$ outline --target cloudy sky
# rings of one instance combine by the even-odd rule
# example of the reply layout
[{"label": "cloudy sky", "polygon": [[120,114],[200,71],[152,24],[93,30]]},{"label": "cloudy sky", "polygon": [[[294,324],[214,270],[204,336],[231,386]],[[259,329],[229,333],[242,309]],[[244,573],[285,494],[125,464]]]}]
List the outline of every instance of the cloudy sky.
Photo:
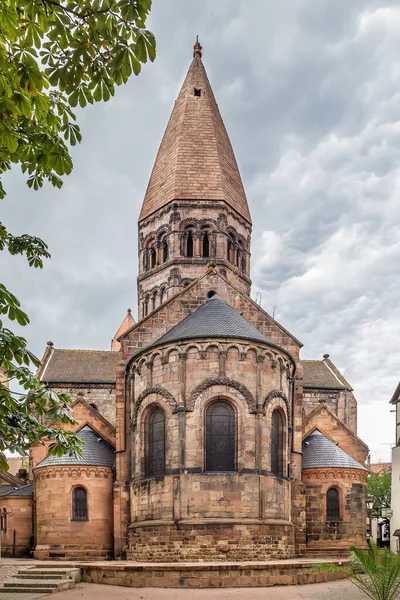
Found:
[{"label": "cloudy sky", "polygon": [[41,272],[30,270],[22,258],[0,256],[1,279],[19,298],[32,320],[24,331],[33,351],[41,355],[48,339],[58,347],[106,349],[129,306],[136,313],[137,218],[155,156],[172,107],[188,67],[196,33],[203,46],[203,59],[240,166],[254,222],[252,253],[253,297],[260,290],[263,308],[272,313],[304,343],[302,358],[321,358],[326,351],[354,386],[359,404],[359,434],[370,446],[373,460],[388,460],[394,436],[394,416],[387,405],[400,377],[399,360],[400,320],[399,235],[400,209],[400,5],[394,0],[250,0],[155,1],[149,25],[159,41],[157,61],[146,66],[140,76],[118,90],[112,101],[77,113],[84,138],[80,147],[72,150],[75,168],[60,192],[49,185],[39,192],[29,190],[17,169],[4,179],[8,194],[0,209],[1,219],[12,232],[39,235],[48,242],[53,257]]}]

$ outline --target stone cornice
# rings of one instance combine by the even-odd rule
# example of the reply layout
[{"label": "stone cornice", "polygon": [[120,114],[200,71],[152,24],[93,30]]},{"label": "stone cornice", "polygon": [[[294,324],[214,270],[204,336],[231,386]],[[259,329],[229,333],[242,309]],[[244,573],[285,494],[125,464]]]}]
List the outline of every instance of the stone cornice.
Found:
[{"label": "stone cornice", "polygon": [[43,479],[58,478],[62,479],[68,477],[80,476],[84,475],[88,477],[102,478],[106,479],[113,476],[112,468],[88,465],[82,465],[78,466],[70,465],[61,465],[56,467],[50,466],[46,467],[37,467],[34,472],[34,480]]},{"label": "stone cornice", "polygon": [[368,475],[368,472],[361,469],[339,468],[330,468],[326,468],[304,469],[302,472],[302,478],[303,482],[314,481],[312,482],[319,481],[322,483],[329,481],[338,480],[338,482],[349,481],[356,481],[366,483]]}]

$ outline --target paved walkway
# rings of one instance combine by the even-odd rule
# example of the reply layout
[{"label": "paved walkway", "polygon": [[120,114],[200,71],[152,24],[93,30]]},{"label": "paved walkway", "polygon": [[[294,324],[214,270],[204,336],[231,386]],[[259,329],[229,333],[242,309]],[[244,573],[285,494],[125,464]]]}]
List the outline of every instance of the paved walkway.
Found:
[{"label": "paved walkway", "polygon": [[277,600],[367,600],[366,596],[359,591],[353,584],[343,581],[301,586],[286,586],[262,588],[200,589],[178,589],[140,588],[131,588],[92,584],[78,584],[75,589],[41,597],[53,600],[179,600],[228,600]]}]

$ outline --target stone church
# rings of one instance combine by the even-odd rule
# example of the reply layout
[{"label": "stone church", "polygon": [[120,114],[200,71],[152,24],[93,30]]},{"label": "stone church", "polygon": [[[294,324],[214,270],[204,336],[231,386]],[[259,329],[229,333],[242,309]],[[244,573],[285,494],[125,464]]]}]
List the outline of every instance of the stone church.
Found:
[{"label": "stone church", "polygon": [[[352,388],[326,353],[321,360],[300,360],[301,342],[250,297],[251,216],[235,156],[203,64],[201,45],[196,42],[192,61],[161,142],[139,216],[138,321],[129,311],[112,341],[110,351],[59,349],[49,341],[39,371],[40,380],[51,389],[71,395],[78,436],[85,442],[83,455],[47,456],[47,444],[37,444],[31,450],[28,480],[0,474],[0,505],[3,527],[3,543],[8,553],[23,554],[30,550],[37,559],[98,559],[125,558],[137,561],[234,561],[346,554],[350,544],[365,545],[365,498],[367,445],[357,436],[357,404]],[[21,506],[25,514],[24,529],[18,516]]]}]

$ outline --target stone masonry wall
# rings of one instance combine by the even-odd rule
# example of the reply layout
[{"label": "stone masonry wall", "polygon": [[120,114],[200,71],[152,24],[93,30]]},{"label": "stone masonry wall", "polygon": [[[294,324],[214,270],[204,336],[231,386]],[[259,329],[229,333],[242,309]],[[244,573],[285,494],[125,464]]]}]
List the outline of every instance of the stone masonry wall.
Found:
[{"label": "stone masonry wall", "polygon": [[[303,474],[303,481],[305,485],[306,499],[307,539],[307,551],[314,551],[320,548],[344,548],[348,549],[351,544],[363,547],[366,545],[366,520],[365,495],[367,471],[352,469],[304,469]],[[338,520],[328,520],[326,514],[326,493],[331,486],[339,490],[340,515]]]},{"label": "stone masonry wall", "polygon": [[[35,558],[40,560],[49,559],[58,559],[65,560],[82,558],[86,560],[111,558],[113,550],[113,497],[112,493],[113,475],[111,468],[80,465],[75,466],[39,467],[34,472],[34,493],[36,501]],[[88,493],[88,521],[73,521],[72,516],[72,490],[78,486],[84,486]]]},{"label": "stone masonry wall", "polygon": [[6,511],[6,530],[2,534],[2,555],[6,557],[25,557],[29,556],[31,544],[31,538],[33,534],[33,521],[32,517],[33,505],[32,497],[2,497],[0,500],[0,513],[4,514],[4,508]]}]

